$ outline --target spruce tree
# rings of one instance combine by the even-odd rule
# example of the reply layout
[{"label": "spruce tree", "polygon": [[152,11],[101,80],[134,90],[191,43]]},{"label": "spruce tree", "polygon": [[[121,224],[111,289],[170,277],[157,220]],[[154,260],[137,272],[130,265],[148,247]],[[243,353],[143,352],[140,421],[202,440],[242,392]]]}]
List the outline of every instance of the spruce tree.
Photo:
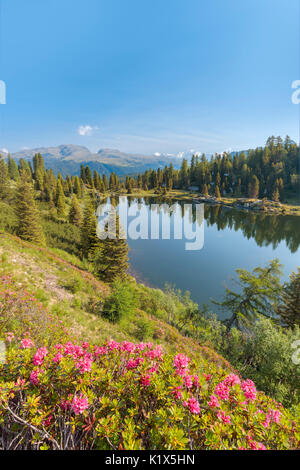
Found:
[{"label": "spruce tree", "polygon": [[277,309],[277,313],[288,327],[300,326],[300,269],[299,267],[297,273],[292,273],[290,277],[290,282],[285,284],[282,291],[281,298],[281,303]]},{"label": "spruce tree", "polygon": [[89,194],[86,198],[83,217],[83,221],[81,227],[81,250],[83,257],[88,258],[92,253],[95,248],[99,243],[99,240],[96,233],[97,227],[97,220],[95,212],[95,207],[93,202]]},{"label": "spruce tree", "polygon": [[39,212],[35,203],[33,186],[28,180],[26,174],[21,177],[18,185],[16,197],[16,204],[15,209],[18,220],[17,235],[23,239],[41,245],[45,246],[45,237],[40,222]]},{"label": "spruce tree", "polygon": [[59,217],[64,216],[65,208],[65,197],[61,181],[60,179],[57,180],[56,197],[56,201],[55,201],[57,209],[57,213]]},{"label": "spruce tree", "polygon": [[18,166],[17,165],[15,160],[9,155],[8,156],[8,169],[9,177],[14,180],[17,181],[18,181],[20,175],[19,174]]},{"label": "spruce tree", "polygon": [[119,217],[116,215],[116,234],[115,238],[109,238],[108,225],[107,223],[104,229],[107,234],[107,238],[101,240],[98,248],[94,252],[93,263],[97,277],[102,280],[108,282],[112,282],[119,278],[122,279],[126,274],[128,267],[128,252],[129,248],[126,240],[122,238],[122,231],[120,224]]},{"label": "spruce tree", "polygon": [[80,206],[76,195],[74,194],[73,193],[71,204],[69,215],[69,222],[77,226],[80,226],[82,222],[82,211]]},{"label": "spruce tree", "polygon": [[2,199],[6,199],[8,196],[10,191],[10,187],[8,169],[7,165],[3,157],[0,154],[0,200]]}]

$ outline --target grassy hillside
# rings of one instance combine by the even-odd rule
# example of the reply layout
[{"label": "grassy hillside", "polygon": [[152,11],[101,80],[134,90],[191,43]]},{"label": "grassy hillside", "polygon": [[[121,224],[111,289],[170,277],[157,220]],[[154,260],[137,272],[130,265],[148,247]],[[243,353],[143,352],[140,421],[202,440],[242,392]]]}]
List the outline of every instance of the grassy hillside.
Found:
[{"label": "grassy hillside", "polygon": [[161,319],[185,307],[170,295],[138,285],[130,278],[128,284],[138,302],[125,320],[115,323],[103,319],[103,306],[112,292],[112,288],[96,279],[82,267],[79,259],[58,250],[37,247],[1,231],[0,236],[0,288],[1,306],[0,335],[7,348],[5,363],[0,365],[0,388],[1,392],[0,427],[3,448],[20,449],[296,449],[300,443],[296,417],[262,392],[258,392],[253,383],[238,376],[229,363],[208,346],[183,336],[174,328]]}]

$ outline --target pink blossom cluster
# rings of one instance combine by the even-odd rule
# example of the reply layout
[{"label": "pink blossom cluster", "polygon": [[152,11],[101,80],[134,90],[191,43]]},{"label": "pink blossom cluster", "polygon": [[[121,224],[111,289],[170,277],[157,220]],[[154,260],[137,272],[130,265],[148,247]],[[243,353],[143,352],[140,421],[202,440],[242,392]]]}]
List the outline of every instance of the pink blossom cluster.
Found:
[{"label": "pink blossom cluster", "polygon": [[30,375],[30,380],[33,385],[38,385],[39,381],[40,383],[39,376],[40,374],[44,373],[44,370],[37,368],[32,371]]},{"label": "pink blossom cluster", "polygon": [[198,401],[193,397],[192,397],[187,400],[189,401],[184,401],[183,404],[184,407],[188,407],[191,413],[195,414],[199,414],[200,412],[200,405]]},{"label": "pink blossom cluster", "polygon": [[48,354],[48,352],[47,348],[43,347],[41,349],[40,347],[34,355],[33,360],[34,365],[40,366],[41,365],[42,365],[45,359]]},{"label": "pink blossom cluster", "polygon": [[28,349],[34,346],[34,345],[33,341],[29,338],[24,338],[21,340],[20,347],[22,349]]},{"label": "pink blossom cluster", "polygon": [[253,401],[256,400],[257,392],[254,383],[250,379],[246,379],[248,380],[242,382],[241,387],[244,393],[245,397],[249,400]]},{"label": "pink blossom cluster", "polygon": [[72,401],[71,407],[73,412],[77,415],[82,414],[88,409],[89,405],[89,403],[87,397],[83,397],[83,395],[81,392],[79,396],[75,395]]}]

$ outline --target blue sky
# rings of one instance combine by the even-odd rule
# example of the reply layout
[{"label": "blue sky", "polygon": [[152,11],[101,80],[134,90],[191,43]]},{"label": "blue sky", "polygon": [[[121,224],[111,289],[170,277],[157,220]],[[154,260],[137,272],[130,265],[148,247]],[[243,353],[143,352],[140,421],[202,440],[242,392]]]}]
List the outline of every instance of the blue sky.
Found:
[{"label": "blue sky", "polygon": [[299,130],[298,107],[291,102],[291,82],[300,78],[299,65],[299,0],[25,0],[0,0],[1,10],[0,47],[0,79],[5,81],[7,89],[7,105],[0,105],[0,147],[13,151],[26,147],[37,147],[72,143],[86,146],[94,151],[106,147],[117,148],[123,151],[149,153],[159,152],[174,153],[191,149],[207,152],[246,148],[263,144],[269,135],[289,135],[297,141]]}]

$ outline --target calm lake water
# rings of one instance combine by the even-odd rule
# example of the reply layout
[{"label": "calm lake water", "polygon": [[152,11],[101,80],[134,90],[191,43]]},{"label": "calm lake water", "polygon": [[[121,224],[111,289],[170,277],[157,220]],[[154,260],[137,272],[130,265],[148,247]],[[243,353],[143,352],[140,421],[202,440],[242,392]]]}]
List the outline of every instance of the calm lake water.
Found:
[{"label": "calm lake water", "polygon": [[[171,240],[145,240],[141,239],[133,240],[129,238],[131,272],[141,281],[150,286],[162,288],[168,283],[183,291],[189,290],[193,300],[200,304],[210,304],[211,299],[221,300],[226,286],[234,288],[235,269],[240,268],[251,270],[258,266],[263,266],[273,259],[278,258],[283,265],[283,280],[287,280],[290,273],[300,265],[300,217],[292,216],[266,215],[249,211],[241,211],[220,206],[205,205],[202,222],[198,223],[198,229],[204,230],[204,241],[203,248],[197,251],[188,251],[184,248],[187,240],[174,240],[173,235],[175,231],[171,230]],[[123,207],[127,205],[132,213],[140,209],[150,217],[152,204],[164,203],[156,198],[138,199],[122,198]],[[177,208],[176,215],[181,214],[181,219],[191,229],[195,228],[196,204],[184,210],[183,205],[175,202]],[[129,224],[135,217],[128,217]],[[174,223],[174,215],[170,221]]]}]

